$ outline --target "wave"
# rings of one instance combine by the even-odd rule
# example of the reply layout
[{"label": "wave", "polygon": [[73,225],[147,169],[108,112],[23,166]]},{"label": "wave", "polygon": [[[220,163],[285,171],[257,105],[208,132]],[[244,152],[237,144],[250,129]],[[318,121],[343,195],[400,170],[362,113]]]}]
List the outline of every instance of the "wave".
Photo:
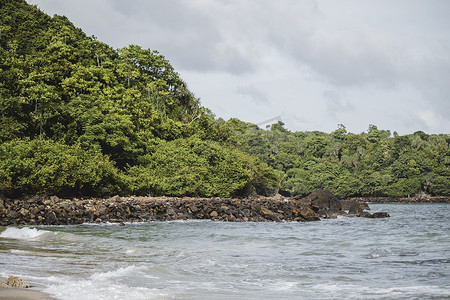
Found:
[{"label": "wave", "polygon": [[97,273],[92,274],[90,278],[95,281],[111,279],[112,278],[120,277],[124,277],[134,275],[137,273],[143,272],[143,271],[147,270],[147,267],[140,267],[133,265],[122,268],[120,268],[116,270],[107,272]]},{"label": "wave", "polygon": [[53,276],[46,278],[52,284],[43,291],[60,299],[80,300],[109,299],[162,299],[173,296],[173,292],[162,288],[143,286],[138,281],[144,279],[149,281],[149,276],[147,276],[148,267],[132,265],[111,271],[94,273],[84,279],[75,279],[72,277],[57,277]]},{"label": "wave", "polygon": [[50,231],[43,230],[39,230],[35,228],[29,228],[27,227],[21,228],[10,227],[0,233],[0,237],[2,238],[15,239],[23,240],[36,239],[44,236],[48,236],[55,235],[55,233]]}]

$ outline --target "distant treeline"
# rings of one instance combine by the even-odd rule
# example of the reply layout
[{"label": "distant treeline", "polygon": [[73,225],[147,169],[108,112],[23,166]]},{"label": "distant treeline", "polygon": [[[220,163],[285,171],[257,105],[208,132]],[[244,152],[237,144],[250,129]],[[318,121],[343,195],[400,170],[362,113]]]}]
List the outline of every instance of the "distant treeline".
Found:
[{"label": "distant treeline", "polygon": [[17,196],[37,193],[60,194],[66,196],[100,196],[118,194],[219,197],[246,196],[252,194],[271,195],[279,191],[290,195],[307,194],[316,189],[328,188],[338,195],[404,196],[423,191],[433,194],[450,195],[450,138],[448,134],[430,135],[420,132],[404,136],[399,136],[370,125],[367,133],[356,134],[348,133],[342,124],[331,134],[319,132],[289,132],[280,122],[271,126],[270,130],[263,130],[254,125],[234,119],[227,121],[216,119],[208,109],[203,107],[162,54],[134,45],[117,50],[86,35],[65,17],[58,16],[50,17],[22,0],[2,0],[0,4],[0,195]]},{"label": "distant treeline", "polygon": [[291,132],[283,128],[282,122],[272,125],[270,130],[262,130],[253,125],[246,124],[237,120],[232,120],[226,123],[233,128],[232,132],[239,132],[240,146],[245,152],[253,154],[278,172],[281,179],[281,189],[287,193],[305,195],[317,189],[327,188],[337,195],[344,196],[406,196],[413,195],[421,191],[437,195],[450,195],[450,152],[449,148],[450,138],[449,134],[429,135],[421,131],[409,135],[399,136],[395,131],[392,136],[390,131],[380,130],[374,125],[369,125],[368,133],[355,134],[349,133],[342,124],[330,134],[319,132]]}]

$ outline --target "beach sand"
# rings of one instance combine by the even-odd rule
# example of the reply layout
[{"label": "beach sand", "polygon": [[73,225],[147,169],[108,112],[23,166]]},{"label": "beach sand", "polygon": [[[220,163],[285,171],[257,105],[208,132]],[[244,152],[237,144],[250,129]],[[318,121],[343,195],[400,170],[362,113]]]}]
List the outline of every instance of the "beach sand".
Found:
[{"label": "beach sand", "polygon": [[0,288],[0,300],[55,300],[55,298],[53,298],[46,294],[37,290],[32,289],[28,288]]}]

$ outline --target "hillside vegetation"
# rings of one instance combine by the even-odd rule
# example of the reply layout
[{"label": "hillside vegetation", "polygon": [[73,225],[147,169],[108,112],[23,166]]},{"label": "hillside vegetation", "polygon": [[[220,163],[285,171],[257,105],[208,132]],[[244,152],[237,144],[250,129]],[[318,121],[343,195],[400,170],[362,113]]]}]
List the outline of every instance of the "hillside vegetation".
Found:
[{"label": "hillside vegetation", "polygon": [[423,191],[433,194],[450,195],[450,138],[448,134],[430,135],[420,132],[402,137],[371,125],[367,133],[356,134],[348,133],[342,124],[331,134],[319,132],[289,132],[282,123],[274,124],[268,131],[235,119],[227,121],[216,119],[208,109],[203,107],[165,57],[159,53],[136,45],[115,49],[86,35],[65,17],[59,16],[50,17],[22,0],[1,0],[0,5],[0,194],[11,196],[29,195],[38,193],[59,194],[66,196],[149,195],[220,197],[239,197],[253,194],[272,195],[278,191],[291,195],[306,194],[321,188],[328,188],[338,195],[403,196]]}]

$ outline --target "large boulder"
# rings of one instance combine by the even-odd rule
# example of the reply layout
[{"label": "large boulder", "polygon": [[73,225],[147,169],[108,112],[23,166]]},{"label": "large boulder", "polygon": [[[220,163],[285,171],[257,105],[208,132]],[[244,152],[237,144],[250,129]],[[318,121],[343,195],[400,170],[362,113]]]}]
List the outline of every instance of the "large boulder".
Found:
[{"label": "large boulder", "polygon": [[340,201],[336,196],[332,194],[330,190],[326,189],[321,189],[323,190],[318,190],[312,193],[308,196],[307,195],[306,200],[310,201],[312,207],[316,210],[327,210],[331,209],[342,210],[342,205]]}]

